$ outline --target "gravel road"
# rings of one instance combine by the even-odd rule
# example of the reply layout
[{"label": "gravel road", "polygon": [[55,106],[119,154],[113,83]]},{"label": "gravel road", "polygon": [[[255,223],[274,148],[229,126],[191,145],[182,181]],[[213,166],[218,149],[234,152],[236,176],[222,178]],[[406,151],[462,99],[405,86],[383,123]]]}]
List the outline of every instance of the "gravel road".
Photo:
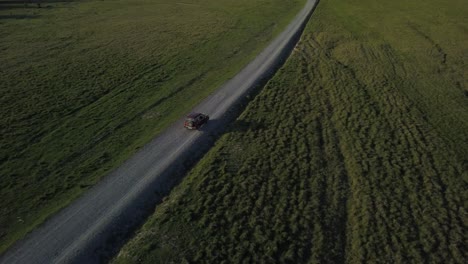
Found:
[{"label": "gravel road", "polygon": [[183,117],[141,149],[121,166],[67,207],[62,210],[16,244],[0,257],[0,263],[99,263],[105,261],[125,242],[124,237],[128,237],[128,233],[138,227],[154,206],[162,195],[167,193],[181,177],[173,175],[181,175],[193,161],[208,150],[224,127],[236,117],[235,106],[246,101],[246,96],[257,85],[265,81],[283,63],[294,47],[319,0],[307,0],[306,5],[282,33],[249,64],[239,73],[196,107],[193,111],[207,113],[211,120],[199,131],[188,131],[183,128]]}]

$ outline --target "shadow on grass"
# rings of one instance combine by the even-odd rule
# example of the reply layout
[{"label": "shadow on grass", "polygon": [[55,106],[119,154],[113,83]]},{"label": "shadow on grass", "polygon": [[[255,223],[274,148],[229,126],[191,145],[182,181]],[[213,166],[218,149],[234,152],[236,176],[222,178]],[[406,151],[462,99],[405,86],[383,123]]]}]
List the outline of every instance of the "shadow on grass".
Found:
[{"label": "shadow on grass", "polygon": [[[11,9],[20,10],[31,9],[33,10],[38,9],[37,5],[25,5],[21,4],[13,5],[5,5],[0,3],[0,11],[5,10],[13,10]],[[45,8],[45,6],[42,6],[42,8]]]},{"label": "shadow on grass", "polygon": [[39,15],[0,15],[0,20],[7,19],[33,19],[39,17]]},{"label": "shadow on grass", "polygon": [[78,0],[0,0],[0,6],[9,5],[22,5],[37,4],[38,2],[42,4],[55,3],[71,2],[75,2]]},{"label": "shadow on grass", "polygon": [[76,0],[0,0],[0,11],[2,10],[19,9],[34,9],[47,8],[51,8],[54,7],[48,4],[57,3],[63,3],[76,2]]},{"label": "shadow on grass", "polygon": [[263,122],[255,121],[237,120],[231,124],[227,129],[227,132],[243,132],[260,130],[265,128],[265,124]]}]

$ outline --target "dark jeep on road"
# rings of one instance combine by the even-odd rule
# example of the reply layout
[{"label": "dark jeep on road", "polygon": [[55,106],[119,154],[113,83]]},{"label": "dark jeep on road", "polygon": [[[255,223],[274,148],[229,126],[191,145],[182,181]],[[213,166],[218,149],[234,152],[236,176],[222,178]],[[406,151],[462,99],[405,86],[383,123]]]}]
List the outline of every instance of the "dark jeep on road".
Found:
[{"label": "dark jeep on road", "polygon": [[209,116],[201,113],[190,113],[186,118],[184,125],[185,128],[190,129],[198,129],[202,126],[209,120]]}]

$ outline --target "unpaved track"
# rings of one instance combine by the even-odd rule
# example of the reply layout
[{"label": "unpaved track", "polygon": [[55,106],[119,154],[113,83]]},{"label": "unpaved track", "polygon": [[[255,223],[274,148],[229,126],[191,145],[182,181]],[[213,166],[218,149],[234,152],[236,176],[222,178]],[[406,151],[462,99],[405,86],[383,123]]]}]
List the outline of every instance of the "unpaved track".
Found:
[{"label": "unpaved track", "polygon": [[[97,263],[108,257],[105,253],[115,245],[120,245],[119,233],[132,228],[141,221],[147,212],[155,203],[159,193],[166,194],[178,179],[173,175],[179,175],[186,170],[185,165],[190,164],[190,160],[203,154],[223,129],[235,116],[231,111],[253,88],[272,73],[292,50],[300,35],[318,0],[308,0],[304,8],[278,37],[244,69],[196,107],[193,111],[210,114],[210,122],[200,131],[187,131],[182,127],[183,117],[159,136],[146,145],[134,156],[75,201],[11,248],[1,257],[0,263]],[[207,146],[200,150],[199,146]]]}]

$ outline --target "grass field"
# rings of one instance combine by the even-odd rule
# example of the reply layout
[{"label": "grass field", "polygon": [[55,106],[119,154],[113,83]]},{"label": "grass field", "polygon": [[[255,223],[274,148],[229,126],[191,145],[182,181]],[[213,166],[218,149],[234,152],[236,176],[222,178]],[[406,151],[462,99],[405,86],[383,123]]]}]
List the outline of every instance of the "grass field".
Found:
[{"label": "grass field", "polygon": [[0,0],[0,174],[0,252],[56,211],[74,199],[128,157],[172,122],[187,113],[190,109],[238,71],[287,24],[303,5],[303,0],[284,1],[278,0],[188,0],[181,1],[161,0],[69,1],[44,1],[40,10],[33,4],[6,4]]},{"label": "grass field", "polygon": [[246,110],[206,156],[156,209],[155,213],[117,257],[114,263],[224,263],[465,263],[467,259],[466,243],[467,239],[468,121],[467,87],[468,33],[468,5],[463,1],[415,1],[327,0],[320,3],[302,39],[287,63],[248,106]]}]

